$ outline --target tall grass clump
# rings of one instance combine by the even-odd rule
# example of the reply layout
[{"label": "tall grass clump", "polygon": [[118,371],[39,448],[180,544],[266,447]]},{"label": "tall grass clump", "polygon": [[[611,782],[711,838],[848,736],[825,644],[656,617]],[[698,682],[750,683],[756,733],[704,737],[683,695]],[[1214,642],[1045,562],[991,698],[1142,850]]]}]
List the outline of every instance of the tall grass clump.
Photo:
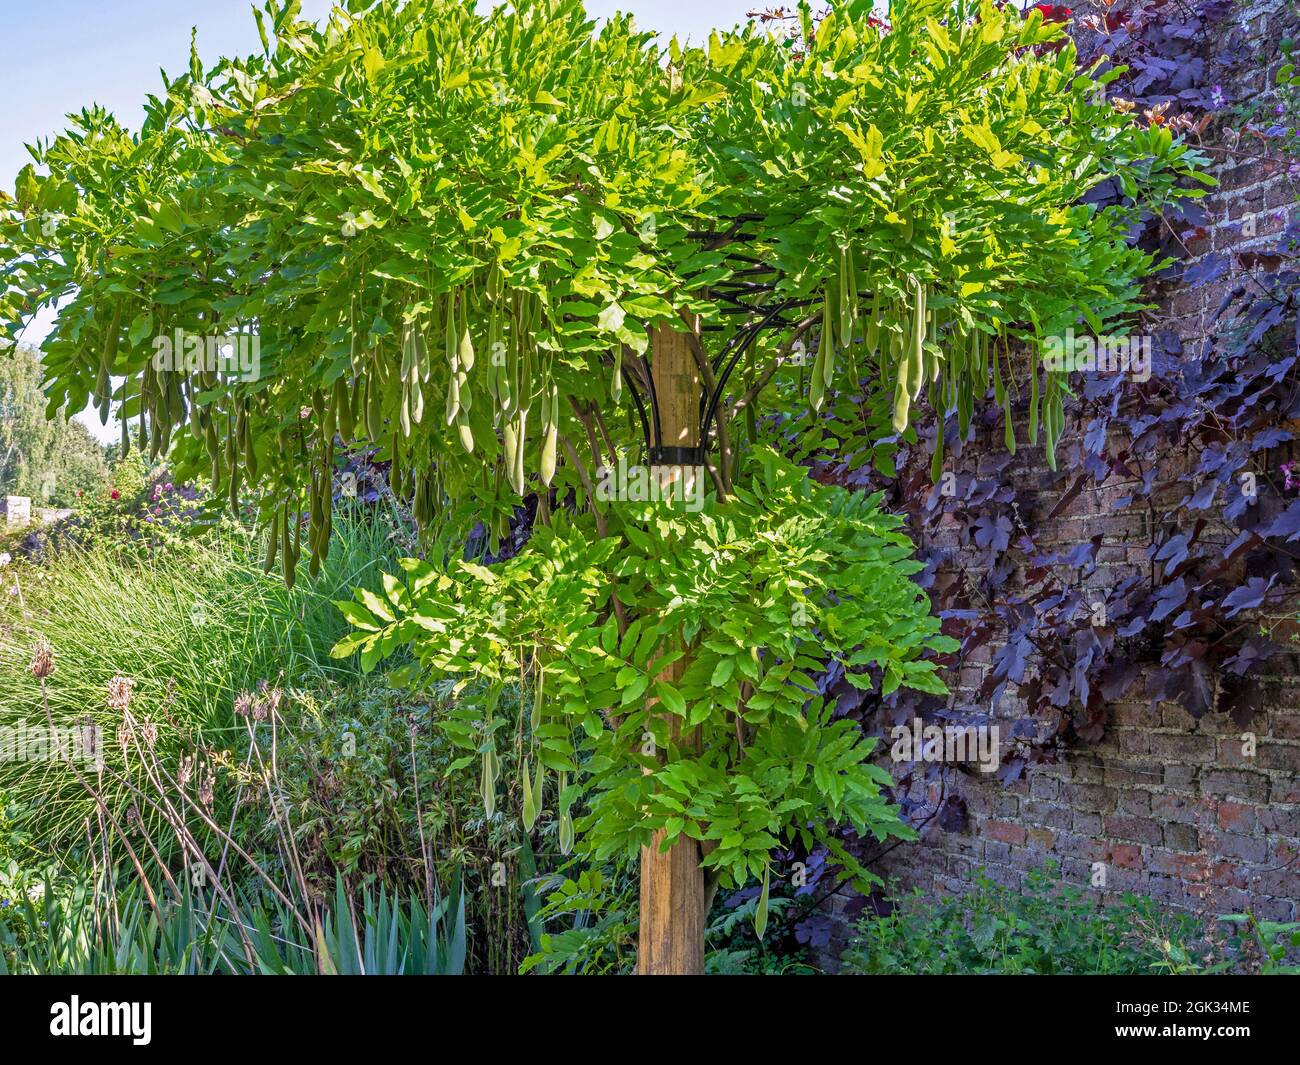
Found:
[{"label": "tall grass clump", "polygon": [[[339,516],[329,556],[319,576],[288,589],[278,573],[263,574],[259,539],[246,529],[226,523],[171,547],[141,554],[108,540],[62,550],[39,565],[12,565],[2,572],[0,600],[0,728],[15,732],[43,728],[48,720],[63,728],[97,727],[104,770],[88,766],[97,790],[121,822],[151,814],[137,806],[124,780],[141,785],[141,768],[122,732],[127,707],[163,764],[176,772],[185,754],[198,746],[235,746],[245,727],[234,715],[235,698],[261,684],[321,686],[348,682],[353,668],[330,658],[329,650],[347,626],[331,601],[349,597],[354,586],[374,587],[395,552],[387,524],[367,518]],[[0,789],[25,814],[30,841],[43,849],[86,843],[87,826],[99,823],[95,800],[65,759],[23,756],[10,749],[0,759]],[[42,687],[31,670],[34,649],[44,642],[53,652],[53,670]]]}]

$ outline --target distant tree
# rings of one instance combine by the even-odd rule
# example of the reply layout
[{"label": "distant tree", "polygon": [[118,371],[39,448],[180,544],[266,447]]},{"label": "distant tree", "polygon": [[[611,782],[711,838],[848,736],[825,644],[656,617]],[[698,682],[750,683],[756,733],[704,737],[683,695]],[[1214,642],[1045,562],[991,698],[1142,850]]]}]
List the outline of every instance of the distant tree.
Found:
[{"label": "distant tree", "polygon": [[47,400],[41,389],[42,373],[38,351],[20,346],[11,358],[0,359],[0,495],[27,495],[38,503],[57,506],[74,504],[78,493],[102,485],[108,475],[102,448],[83,424],[68,420],[64,411],[53,412],[53,419],[46,417]]}]

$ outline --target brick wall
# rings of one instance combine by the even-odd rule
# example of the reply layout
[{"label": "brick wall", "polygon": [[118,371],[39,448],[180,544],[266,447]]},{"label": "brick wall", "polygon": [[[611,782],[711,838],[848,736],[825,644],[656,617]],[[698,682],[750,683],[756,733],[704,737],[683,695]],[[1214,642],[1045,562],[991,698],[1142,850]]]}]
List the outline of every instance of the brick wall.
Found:
[{"label": "brick wall", "polygon": [[[1134,890],[1181,909],[1210,914],[1252,910],[1263,919],[1300,920],[1300,678],[1295,675],[1296,656],[1281,656],[1277,674],[1269,679],[1271,708],[1248,727],[1255,738],[1253,753],[1243,753],[1243,730],[1219,713],[1195,721],[1177,705],[1149,706],[1138,684],[1129,689],[1134,701],[1112,705],[1103,742],[1073,749],[1062,764],[1032,768],[1011,787],[979,774],[949,773],[950,783],[967,803],[968,825],[959,833],[928,826],[919,843],[897,847],[877,868],[885,876],[935,893],[960,892],[973,869],[982,867],[998,882],[1019,888],[1026,870],[1055,858],[1069,880],[1089,885],[1104,866],[1103,898]],[[1236,256],[1280,231],[1283,222],[1273,212],[1297,209],[1281,164],[1256,139],[1238,142],[1223,132],[1209,134],[1221,187],[1209,198],[1210,221],[1188,247],[1193,257],[1234,256],[1229,276],[1196,290],[1155,285],[1151,296],[1159,305],[1148,331],[1174,330],[1190,343],[1204,338],[1215,310],[1242,270]],[[1127,489],[1110,482],[1101,491],[1085,491],[1049,527],[1035,526],[1043,548],[1079,543],[1099,533],[1105,538],[1090,585],[1107,587],[1145,561],[1146,537],[1132,536],[1139,513],[1112,514],[1109,503]],[[1242,10],[1260,58],[1241,88],[1253,94],[1268,91],[1278,65],[1285,6],[1266,1]],[[1008,473],[1021,496],[1032,499],[1047,479],[1041,453],[1022,451]],[[949,678],[958,706],[978,687],[992,659],[988,645],[966,659],[959,676]],[[994,712],[1009,723],[1024,711],[1010,695]],[[940,797],[936,786],[929,793],[922,796],[932,804]]]}]

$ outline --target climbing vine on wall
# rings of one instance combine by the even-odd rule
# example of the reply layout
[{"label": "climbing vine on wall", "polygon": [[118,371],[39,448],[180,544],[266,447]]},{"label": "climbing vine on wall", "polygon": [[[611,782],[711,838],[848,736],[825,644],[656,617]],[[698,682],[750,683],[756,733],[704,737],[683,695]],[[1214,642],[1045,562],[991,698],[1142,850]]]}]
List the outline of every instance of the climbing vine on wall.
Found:
[{"label": "climbing vine on wall", "polygon": [[[1010,783],[1035,761],[1054,759],[1063,744],[1100,740],[1110,704],[1122,698],[1177,702],[1195,717],[1222,711],[1243,725],[1265,701],[1261,675],[1270,661],[1294,648],[1297,558],[1300,554],[1300,465],[1291,461],[1300,419],[1298,295],[1300,288],[1300,222],[1293,214],[1282,231],[1236,255],[1236,283],[1212,309],[1204,343],[1186,346],[1173,331],[1154,330],[1149,374],[1075,374],[1060,472],[1040,471],[1037,486],[1010,477],[1024,466],[986,443],[1002,434],[1004,415],[991,396],[967,435],[958,432],[951,412],[944,418],[947,462],[933,463],[938,420],[931,416],[917,446],[900,445],[893,471],[814,447],[810,459],[820,479],[889,490],[896,506],[908,512],[927,568],[922,576],[945,620],[945,631],[963,643],[947,664],[957,668],[988,644],[993,658],[981,685],[948,701],[909,698],[881,701],[846,690],[841,677],[825,677],[829,689],[841,692],[841,709],[884,727],[919,713],[979,724],[1009,696],[1024,701],[1024,718],[1015,725],[998,775]],[[1118,104],[1207,140],[1216,134],[1215,108],[1244,60],[1230,5],[1216,0],[1191,7],[1157,3],[1102,8],[1109,35],[1083,27],[1090,60],[1106,45],[1135,65],[1113,83]],[[1054,546],[1052,524],[1080,496],[1105,490],[1123,539],[1099,531],[1067,547]],[[1155,217],[1137,238],[1179,256],[1204,220],[1196,203],[1182,217]],[[1192,291],[1223,279],[1234,265],[1226,255],[1208,255],[1189,263],[1173,262],[1165,276]],[[1095,581],[1104,552],[1128,565],[1117,584]],[[868,407],[842,396],[829,421],[872,416]],[[839,438],[834,423],[822,438]]]}]

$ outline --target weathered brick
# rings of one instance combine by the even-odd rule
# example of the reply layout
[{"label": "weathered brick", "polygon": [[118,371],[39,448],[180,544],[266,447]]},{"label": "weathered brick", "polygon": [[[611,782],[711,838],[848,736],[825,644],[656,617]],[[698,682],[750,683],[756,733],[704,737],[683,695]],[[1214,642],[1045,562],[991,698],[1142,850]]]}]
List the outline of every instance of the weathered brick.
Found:
[{"label": "weathered brick", "polygon": [[1137,818],[1117,816],[1110,816],[1104,819],[1103,829],[1106,836],[1113,839],[1130,840],[1146,843],[1159,844],[1163,838],[1162,828],[1158,823]]},{"label": "weathered brick", "polygon": [[1163,831],[1163,838],[1166,845],[1174,850],[1186,852],[1198,851],[1200,844],[1200,834],[1196,828],[1187,824],[1171,823],[1165,825]]},{"label": "weathered brick", "polygon": [[1256,802],[1264,802],[1268,796],[1269,782],[1268,777],[1262,774],[1233,770],[1211,770],[1201,781],[1201,790],[1203,794],[1227,798],[1242,798]]},{"label": "weathered brick", "polygon": [[1168,822],[1196,823],[1200,821],[1203,808],[1201,801],[1174,794],[1155,794],[1151,800],[1151,813],[1155,818]]},{"label": "weathered brick", "polygon": [[1253,829],[1255,822],[1255,814],[1254,807],[1229,801],[1224,801],[1219,804],[1217,815],[1217,822],[1220,828],[1231,831],[1248,833]]},{"label": "weathered brick", "polygon": [[1027,831],[1027,842],[1031,850],[1047,851],[1052,850],[1055,842],[1055,834],[1047,829],[1032,828]]},{"label": "weathered brick", "polygon": [[1233,833],[1221,832],[1214,835],[1212,843],[1215,853],[1230,858],[1239,858],[1251,862],[1262,863],[1266,861],[1268,856],[1268,847],[1265,841],[1259,838],[1240,835]]},{"label": "weathered brick", "polygon": [[982,825],[983,834],[988,838],[1010,844],[1024,845],[1027,834],[1025,828],[1019,825],[1003,821],[989,820]]}]

